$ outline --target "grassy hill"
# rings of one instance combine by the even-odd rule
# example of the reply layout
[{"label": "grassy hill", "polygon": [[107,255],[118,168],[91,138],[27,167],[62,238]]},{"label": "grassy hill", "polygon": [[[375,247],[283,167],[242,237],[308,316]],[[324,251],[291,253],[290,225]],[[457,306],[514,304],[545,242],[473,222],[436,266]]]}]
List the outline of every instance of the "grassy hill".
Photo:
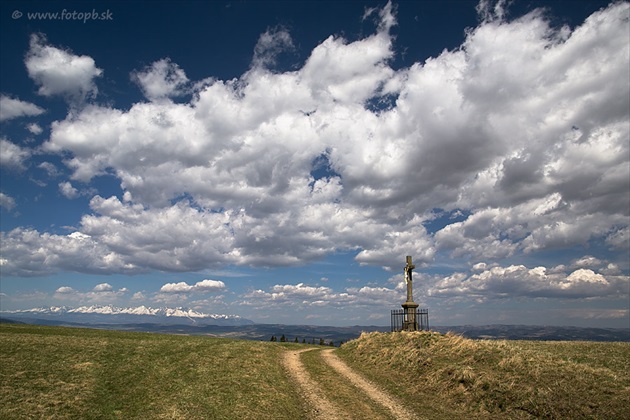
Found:
[{"label": "grassy hill", "polygon": [[[288,349],[305,348],[303,344],[262,342],[214,338],[11,324],[0,324],[0,419],[40,418],[166,418],[170,419],[239,418],[304,418],[304,399],[281,363]],[[335,352],[357,371],[393,395],[424,418],[533,418],[624,418],[630,403],[630,343],[503,341],[472,340],[453,335],[434,333],[369,333],[344,345]],[[335,377],[318,366],[317,352],[305,354],[306,367],[324,388],[334,387]],[[354,393],[348,392],[338,397],[352,400]]]},{"label": "grassy hill", "polygon": [[629,418],[630,396],[630,343],[615,343],[551,341],[471,340],[457,335],[423,332],[403,333],[394,334],[378,333],[365,334],[343,346],[338,353],[350,365],[360,370],[369,378],[380,383],[392,393],[408,403],[413,410],[428,418],[551,418],[566,419],[587,418],[616,419]]}]

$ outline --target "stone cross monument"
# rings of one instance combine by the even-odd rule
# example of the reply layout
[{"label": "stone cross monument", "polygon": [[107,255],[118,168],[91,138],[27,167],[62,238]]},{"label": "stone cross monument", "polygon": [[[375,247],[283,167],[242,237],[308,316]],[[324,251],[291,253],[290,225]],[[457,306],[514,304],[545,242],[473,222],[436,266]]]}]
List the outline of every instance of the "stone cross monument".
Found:
[{"label": "stone cross monument", "polygon": [[406,256],[406,265],[404,268],[404,277],[407,288],[407,301],[401,305],[404,310],[403,331],[418,331],[418,323],[416,319],[416,311],[419,305],[413,301],[413,286],[412,271],[415,267],[412,262],[412,256]]}]

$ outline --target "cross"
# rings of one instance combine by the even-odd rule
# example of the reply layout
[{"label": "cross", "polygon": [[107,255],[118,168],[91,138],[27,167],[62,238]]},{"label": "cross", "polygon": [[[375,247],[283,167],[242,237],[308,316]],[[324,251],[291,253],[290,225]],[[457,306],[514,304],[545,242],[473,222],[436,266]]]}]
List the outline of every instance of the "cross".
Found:
[{"label": "cross", "polygon": [[412,262],[412,256],[406,256],[406,265],[404,269],[404,276],[407,287],[407,302],[413,302],[412,287],[412,271],[415,267]]}]

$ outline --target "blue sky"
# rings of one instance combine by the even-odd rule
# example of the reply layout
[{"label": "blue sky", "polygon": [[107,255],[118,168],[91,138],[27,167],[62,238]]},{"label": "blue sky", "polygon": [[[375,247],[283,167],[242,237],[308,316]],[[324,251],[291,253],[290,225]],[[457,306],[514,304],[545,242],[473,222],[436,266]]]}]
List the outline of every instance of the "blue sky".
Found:
[{"label": "blue sky", "polygon": [[191,308],[202,312],[240,315],[262,323],[338,325],[388,325],[390,312],[406,300],[402,271],[407,254],[415,258],[414,298],[429,311],[433,325],[505,323],[629,327],[630,90],[628,3],[596,1],[481,1],[369,2],[349,1],[79,2],[1,2],[0,129],[1,309],[14,310],[45,306],[111,305]]}]

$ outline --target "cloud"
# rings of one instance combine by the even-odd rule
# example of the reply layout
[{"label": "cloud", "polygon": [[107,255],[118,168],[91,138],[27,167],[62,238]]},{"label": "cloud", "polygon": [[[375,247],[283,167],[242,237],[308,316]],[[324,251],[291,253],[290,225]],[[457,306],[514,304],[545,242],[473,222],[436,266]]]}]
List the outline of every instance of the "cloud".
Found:
[{"label": "cloud", "polygon": [[10,211],[16,206],[15,199],[12,197],[4,193],[0,192],[0,208],[4,208],[5,210]]},{"label": "cloud", "polygon": [[188,92],[187,87],[189,80],[186,76],[184,71],[176,64],[171,62],[169,58],[165,58],[157,61],[148,66],[142,71],[135,71],[131,73],[131,79],[139,85],[147,99],[153,100],[184,95]]},{"label": "cloud", "polygon": [[474,266],[472,267],[473,271],[482,271],[486,269],[487,265],[486,263],[482,262],[472,265]]},{"label": "cloud", "polygon": [[580,268],[570,273],[551,270],[541,266],[530,269],[523,265],[513,265],[505,267],[497,266],[470,275],[460,272],[435,280],[433,285],[428,288],[428,294],[433,297],[460,297],[467,296],[471,298],[477,297],[498,299],[520,297],[569,298],[620,297],[627,296],[630,277],[616,274],[607,275],[588,269]]},{"label": "cloud", "polygon": [[230,217],[209,211],[201,213],[183,202],[175,207],[145,211],[143,206],[130,203],[123,203],[113,197],[106,200],[97,196],[91,200],[92,209],[101,214],[84,216],[81,222],[82,230],[67,235],[43,234],[31,229],[17,228],[9,232],[2,232],[0,246],[3,257],[8,261],[2,272],[23,275],[37,275],[64,270],[92,273],[120,272],[127,273],[144,272],[147,268],[168,271],[195,271],[206,267],[209,261],[213,264],[233,260],[233,239],[230,232]]},{"label": "cloud", "polygon": [[49,45],[45,36],[40,34],[32,34],[30,40],[30,48],[26,56],[25,64],[30,78],[34,80],[39,86],[38,93],[43,96],[50,96],[61,95],[76,103],[81,102],[87,98],[96,96],[98,90],[93,80],[102,74],[102,70],[96,67],[93,59],[88,56],[78,56],[69,51]]},{"label": "cloud", "polygon": [[[582,283],[597,283],[605,285],[608,285],[609,283],[602,274],[598,274],[589,269],[578,269],[569,275],[566,279],[569,284]],[[570,287],[569,285],[565,287]]]},{"label": "cloud", "polygon": [[261,34],[254,49],[254,55],[252,61],[252,66],[257,67],[266,68],[271,67],[276,64],[278,56],[282,53],[294,51],[295,47],[289,32],[281,28],[278,27],[273,29],[268,29],[265,33]]},{"label": "cloud", "polygon": [[325,307],[333,307],[340,308],[355,307],[372,308],[378,306],[387,306],[395,303],[401,298],[400,293],[394,290],[382,287],[373,287],[349,288],[342,292],[335,292],[332,288],[324,286],[310,286],[303,283],[293,285],[289,284],[272,286],[269,291],[260,290],[254,290],[244,295],[245,300],[241,303],[256,307],[310,307],[314,308]]},{"label": "cloud", "polygon": [[473,259],[490,258],[498,259],[511,256],[518,252],[532,253],[547,249],[555,249],[588,243],[591,239],[608,236],[611,228],[624,224],[625,216],[623,212],[607,212],[602,206],[589,215],[577,202],[570,206],[563,202],[555,192],[550,196],[530,200],[512,207],[484,208],[476,211],[463,221],[450,224],[436,233],[434,237],[437,249],[450,250],[453,257],[467,256]]},{"label": "cloud", "polygon": [[39,125],[35,123],[30,123],[32,124],[29,124],[25,127],[29,130],[28,131],[35,135],[38,135],[42,133],[43,131],[43,130]]},{"label": "cloud", "polygon": [[261,34],[254,49],[254,54],[252,64],[254,66],[266,67],[274,65],[279,54],[286,51],[292,51],[295,49],[290,33],[282,28],[275,28],[273,29],[268,29],[265,33]]},{"label": "cloud", "polygon": [[606,243],[614,249],[630,249],[630,227],[626,226],[625,227],[614,229],[606,239]]},{"label": "cloud", "polygon": [[109,292],[113,290],[113,288],[110,284],[106,283],[102,283],[97,285],[96,285],[93,290],[95,292]]},{"label": "cloud", "polygon": [[57,177],[61,175],[61,171],[53,164],[49,162],[43,162],[38,165],[38,168],[40,168],[44,170],[48,176],[52,178]]},{"label": "cloud", "polygon": [[[320,102],[318,109],[325,109],[327,115],[335,107],[335,103],[339,102],[345,105],[336,110],[344,113],[334,120],[338,124],[344,119],[349,122],[347,113],[353,109],[352,104],[362,106],[355,110],[360,113],[355,117],[359,122],[363,119],[372,120],[362,107],[363,103],[374,96],[379,96],[379,89],[394,75],[394,71],[387,65],[387,61],[393,57],[392,40],[387,31],[383,30],[367,38],[350,43],[341,38],[329,37],[314,49],[299,73],[301,81],[306,84],[310,91],[311,96],[316,102]],[[354,143],[357,139],[351,138],[347,139]],[[373,128],[371,123],[366,129]]]},{"label": "cloud", "polygon": [[200,291],[219,291],[225,289],[225,285],[222,281],[206,279],[195,284],[194,289]]},{"label": "cloud", "polygon": [[574,261],[573,265],[577,267],[598,267],[603,265],[603,261],[595,257],[591,256],[582,256],[584,257],[578,259]]},{"label": "cloud", "polygon": [[193,288],[194,287],[184,282],[180,282],[178,283],[168,283],[162,286],[160,290],[161,292],[170,293],[177,293],[188,292],[192,291]]},{"label": "cloud", "polygon": [[476,10],[480,18],[484,23],[488,23],[497,21],[499,22],[503,21],[506,14],[506,9],[509,4],[508,0],[480,0],[476,7]]},{"label": "cloud", "polygon": [[391,268],[392,261],[399,260],[401,255],[413,255],[415,263],[420,267],[427,264],[432,261],[435,253],[435,249],[432,241],[422,223],[421,218],[414,218],[399,230],[391,232],[383,232],[381,241],[373,241],[376,243],[368,249],[364,249],[356,255],[356,260],[362,264],[379,264],[386,268]]},{"label": "cloud", "polygon": [[68,235],[58,235],[47,233],[41,233],[29,228],[16,228],[9,232],[0,232],[0,250],[6,262],[3,266],[3,274],[29,277],[30,276],[39,276],[62,271],[68,271],[95,274],[106,274],[114,272],[125,273],[143,272],[143,269],[126,262],[118,255],[110,250],[105,246],[96,242],[88,235],[78,232],[74,232]]},{"label": "cloud", "polygon": [[146,299],[146,297],[144,293],[142,292],[135,292],[132,296],[131,300],[134,301],[145,301]]},{"label": "cloud", "polygon": [[402,300],[402,296],[397,290],[384,287],[371,287],[366,286],[359,288],[350,288],[346,290],[349,295],[353,297],[354,302],[353,304],[364,307],[379,306],[390,306],[395,305]]},{"label": "cloud", "polygon": [[160,292],[167,293],[178,293],[201,292],[214,292],[221,291],[225,289],[225,285],[222,281],[206,279],[189,286],[186,282],[172,283],[167,283],[161,287]]},{"label": "cloud", "polygon": [[99,283],[91,291],[85,291],[77,290],[68,286],[60,286],[54,293],[53,298],[55,298],[65,302],[88,302],[94,304],[102,304],[116,302],[118,302],[130,291],[126,288],[122,288],[116,291],[109,283]]},{"label": "cloud", "polygon": [[[86,272],[193,271],[227,265],[282,266],[305,264],[339,251],[354,252],[358,263],[389,266],[403,255],[413,255],[419,264],[430,264],[444,255],[488,264],[476,267],[476,274],[500,278],[497,260],[556,249],[572,249],[598,241],[618,250],[627,247],[630,176],[627,111],[630,107],[627,37],[629,4],[619,2],[597,12],[574,28],[554,27],[541,10],[509,21],[505,12],[506,2],[480,2],[480,24],[466,31],[466,39],[460,47],[398,70],[390,65],[397,51],[390,29],[397,21],[391,3],[379,11],[377,31],[353,42],[331,35],[314,48],[301,68],[275,73],[265,67],[290,43],[286,29],[271,30],[261,36],[250,69],[236,80],[204,79],[203,83],[189,82],[182,68],[164,58],[134,75],[149,100],[124,109],[91,104],[63,120],[53,122],[49,139],[41,146],[44,152],[65,154],[72,181],[87,182],[106,173],[118,178],[124,199],[94,197],[77,230],[87,237],[70,237],[19,229],[4,234],[2,245],[11,272],[27,275],[70,269]],[[427,230],[441,212],[462,215],[448,225]],[[188,102],[157,100],[183,94],[191,83],[195,87]],[[470,277],[453,275],[447,281],[464,281]],[[36,36],[34,50],[45,48]],[[515,271],[520,277],[537,278],[519,270]],[[562,292],[550,286],[539,291]]]},{"label": "cloud", "polygon": [[79,193],[77,189],[73,187],[71,183],[69,182],[63,182],[58,184],[59,188],[60,191],[62,195],[69,199],[73,199],[79,196]]},{"label": "cloud", "polygon": [[0,95],[0,122],[10,120],[15,118],[41,115],[46,110],[34,104],[9,97],[5,95]]},{"label": "cloud", "polygon": [[[65,181],[67,182],[62,182],[58,184],[59,190],[61,194],[65,197],[69,199],[74,199],[80,196],[88,196],[93,195],[96,191],[96,189],[92,187],[84,188],[80,190],[74,187],[71,182]],[[54,176],[54,172],[50,173],[49,172],[49,176]],[[51,169],[55,168],[48,168],[47,166],[46,170]]]},{"label": "cloud", "polygon": [[626,309],[590,309],[582,308],[584,309],[568,310],[563,310],[561,314],[570,318],[585,319],[602,319],[606,320],[617,319],[629,319],[630,311]]},{"label": "cloud", "polygon": [[13,143],[5,137],[0,137],[0,165],[5,168],[20,172],[26,169],[25,161],[31,156],[31,151]]}]

